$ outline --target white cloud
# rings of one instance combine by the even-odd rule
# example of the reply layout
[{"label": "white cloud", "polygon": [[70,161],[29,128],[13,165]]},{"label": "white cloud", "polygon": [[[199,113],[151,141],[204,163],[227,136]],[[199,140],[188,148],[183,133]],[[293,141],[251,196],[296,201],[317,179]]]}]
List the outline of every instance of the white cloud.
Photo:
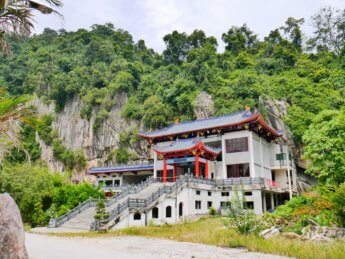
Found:
[{"label": "white cloud", "polygon": [[[55,29],[64,28],[68,30],[76,30],[80,28],[88,28],[93,24],[103,24],[111,21],[117,28],[121,28],[130,32],[135,40],[144,39],[148,46],[160,52],[164,47],[163,36],[175,30],[182,31],[189,33],[196,29],[202,29],[209,35],[216,36],[221,44],[221,34],[225,32],[233,25],[238,26],[245,23],[263,38],[271,30],[283,25],[287,17],[306,18],[306,20],[321,7],[325,5],[332,5],[339,8],[345,8],[345,1],[339,0],[245,0],[135,0],[128,1],[123,0],[64,0],[64,7],[60,10],[64,17],[63,23],[55,16],[46,16],[37,14],[36,18],[37,22],[36,32],[41,32],[46,26]],[[307,33],[312,32],[306,21],[304,29]]]}]

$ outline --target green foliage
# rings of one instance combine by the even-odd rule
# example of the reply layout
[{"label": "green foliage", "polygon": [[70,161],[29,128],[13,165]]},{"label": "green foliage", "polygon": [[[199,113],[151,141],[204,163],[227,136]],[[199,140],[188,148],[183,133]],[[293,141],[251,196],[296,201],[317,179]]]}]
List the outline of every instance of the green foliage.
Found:
[{"label": "green foliage", "polygon": [[253,210],[247,209],[245,208],[245,204],[244,195],[239,195],[239,193],[236,189],[232,194],[230,203],[232,204],[228,207],[229,211],[228,216],[224,223],[227,227],[235,229],[238,233],[243,234],[248,234],[252,233],[257,234],[268,226],[267,222],[262,220],[255,214]]},{"label": "green foliage", "polygon": [[209,215],[214,216],[216,215],[217,211],[214,207],[210,207],[209,210]]},{"label": "green foliage", "polygon": [[[303,52],[304,45],[301,28],[304,19],[288,18],[280,29],[274,29],[261,41],[245,24],[239,27],[232,27],[222,36],[226,49],[224,53],[217,53],[217,42],[214,37],[208,36],[201,30],[195,30],[190,34],[174,31],[163,37],[166,47],[161,56],[147,47],[142,39],[135,43],[128,32],[114,28],[113,24],[95,25],[89,30],[81,29],[75,32],[46,30],[40,35],[32,36],[25,42],[12,40],[16,45],[14,59],[0,62],[0,73],[12,94],[34,93],[47,100],[55,100],[58,109],[62,109],[67,100],[78,94],[82,101],[80,115],[89,120],[94,112],[95,116],[94,131],[97,131],[108,117],[112,107],[126,103],[121,115],[128,119],[137,120],[148,129],[153,129],[165,127],[177,118],[181,121],[194,119],[193,104],[198,92],[203,91],[212,96],[215,106],[215,115],[221,115],[243,109],[246,105],[259,106],[261,97],[286,101],[289,105],[287,115],[285,119],[296,141],[304,143],[302,137],[315,116],[325,110],[338,110],[345,105],[345,87],[344,52],[342,48],[344,41],[339,27],[343,18],[342,13],[336,12],[331,15],[339,18],[336,23],[330,25],[330,30],[322,32],[323,24],[315,34],[318,38],[317,45],[325,45],[317,53]],[[336,41],[338,52],[331,42],[322,43],[323,38],[335,31],[339,37]],[[46,142],[53,142],[54,137],[49,141],[50,129],[46,127],[46,132],[40,132]],[[324,20],[327,9],[313,20]]]},{"label": "green foliage", "polygon": [[14,147],[12,149],[6,156],[5,159],[6,160],[11,163],[21,163],[27,161],[31,161],[33,162],[40,158],[41,152],[40,146],[39,145],[36,141],[36,137],[35,130],[32,128],[28,126],[24,126],[22,132],[22,141],[19,147],[18,148]]},{"label": "green foliage", "polygon": [[317,177],[320,182],[327,183],[341,183],[345,182],[345,125],[345,110],[344,108],[339,111],[337,110],[330,110],[324,111],[314,118],[308,129],[303,136],[303,140],[306,145],[304,155],[306,159],[310,160],[310,164],[307,171]]},{"label": "green foliage", "polygon": [[8,192],[15,200],[20,210],[24,222],[34,226],[47,224],[50,217],[54,217],[55,214],[60,215],[73,208],[80,202],[82,202],[91,197],[97,198],[103,196],[102,192],[96,189],[92,185],[85,183],[74,185],[68,183],[67,177],[57,173],[50,173],[47,168],[43,166],[26,164],[12,165],[4,164],[0,171],[0,192]]},{"label": "green foliage", "polygon": [[72,151],[74,150],[68,149],[62,144],[62,143],[60,139],[54,139],[52,143],[52,147],[53,151],[55,157],[59,160],[70,170],[77,169],[75,170],[80,170],[86,167],[86,159],[85,155],[82,150]]},{"label": "green foliage", "polygon": [[277,207],[274,213],[266,216],[271,219],[276,223],[284,227],[285,231],[292,231],[300,234],[303,227],[308,226],[311,222],[311,220],[322,226],[345,226],[344,201],[344,196],[345,184],[338,186],[319,186],[310,191],[300,196],[293,198],[285,204]]},{"label": "green foliage", "polygon": [[99,230],[103,230],[105,226],[105,225],[108,221],[109,213],[106,212],[105,200],[100,198],[96,205],[96,212],[94,218],[96,220],[99,222]]}]

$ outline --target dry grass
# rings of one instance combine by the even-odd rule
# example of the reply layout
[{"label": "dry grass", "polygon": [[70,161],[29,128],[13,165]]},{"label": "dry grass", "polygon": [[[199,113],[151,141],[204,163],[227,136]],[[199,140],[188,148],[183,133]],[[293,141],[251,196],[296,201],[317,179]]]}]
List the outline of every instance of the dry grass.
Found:
[{"label": "dry grass", "polygon": [[176,225],[158,226],[153,226],[137,228],[132,227],[121,230],[117,230],[102,234],[92,232],[86,233],[61,233],[52,235],[75,237],[106,237],[123,235],[140,236],[159,238],[188,242],[200,243],[224,247],[246,247],[248,250],[253,251],[302,258],[345,258],[345,242],[323,243],[318,243],[307,241],[294,240],[283,238],[276,238],[267,240],[253,235],[241,235],[232,230],[224,228],[223,222],[222,218],[218,217],[211,218],[207,218],[203,218],[196,222],[190,223],[185,223]]}]

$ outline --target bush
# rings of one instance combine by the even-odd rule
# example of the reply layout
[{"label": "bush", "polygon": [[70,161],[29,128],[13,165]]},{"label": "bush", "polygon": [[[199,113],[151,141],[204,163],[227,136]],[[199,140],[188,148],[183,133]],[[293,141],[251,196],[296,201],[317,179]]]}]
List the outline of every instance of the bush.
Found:
[{"label": "bush", "polygon": [[345,226],[345,215],[344,210],[345,204],[344,200],[345,190],[345,184],[341,184],[340,186],[321,186],[314,187],[314,189],[299,196],[293,198],[285,204],[277,207],[275,211],[270,217],[275,223],[281,225],[285,231],[291,231],[300,234],[303,227],[308,226],[312,220],[321,226]]},{"label": "bush", "polygon": [[217,211],[214,207],[210,207],[209,209],[209,213],[211,216],[215,216],[217,212]]},{"label": "bush", "polygon": [[84,183],[77,185],[70,184],[66,176],[59,173],[53,173],[49,172],[48,168],[44,166],[26,164],[14,165],[10,165],[4,164],[0,171],[0,192],[8,192],[15,200],[20,210],[24,222],[33,226],[46,225],[51,217],[60,216],[76,206],[90,197],[97,198],[105,196],[100,190],[96,189],[90,184]]},{"label": "bush", "polygon": [[269,227],[268,221],[264,220],[256,215],[255,215],[254,211],[249,209],[245,209],[244,203],[245,205],[244,195],[240,196],[236,189],[232,195],[231,201],[231,205],[229,208],[229,213],[226,221],[225,219],[225,224],[227,227],[235,229],[238,233],[243,234],[249,234],[251,233],[258,234],[260,231]]}]

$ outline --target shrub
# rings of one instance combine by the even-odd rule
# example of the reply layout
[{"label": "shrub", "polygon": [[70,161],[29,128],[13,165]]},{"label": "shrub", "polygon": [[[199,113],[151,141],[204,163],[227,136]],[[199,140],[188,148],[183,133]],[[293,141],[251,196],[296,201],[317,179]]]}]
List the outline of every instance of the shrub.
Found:
[{"label": "shrub", "polygon": [[268,221],[264,220],[256,215],[255,215],[254,211],[249,209],[245,209],[244,203],[245,205],[244,195],[240,196],[236,189],[232,195],[231,201],[231,205],[229,208],[229,213],[226,221],[225,219],[225,224],[227,227],[235,229],[238,233],[243,234],[247,234],[251,233],[258,234],[262,230],[269,227]]},{"label": "shrub", "polygon": [[217,212],[217,211],[214,207],[210,207],[209,209],[209,213],[211,216],[215,216]]}]

